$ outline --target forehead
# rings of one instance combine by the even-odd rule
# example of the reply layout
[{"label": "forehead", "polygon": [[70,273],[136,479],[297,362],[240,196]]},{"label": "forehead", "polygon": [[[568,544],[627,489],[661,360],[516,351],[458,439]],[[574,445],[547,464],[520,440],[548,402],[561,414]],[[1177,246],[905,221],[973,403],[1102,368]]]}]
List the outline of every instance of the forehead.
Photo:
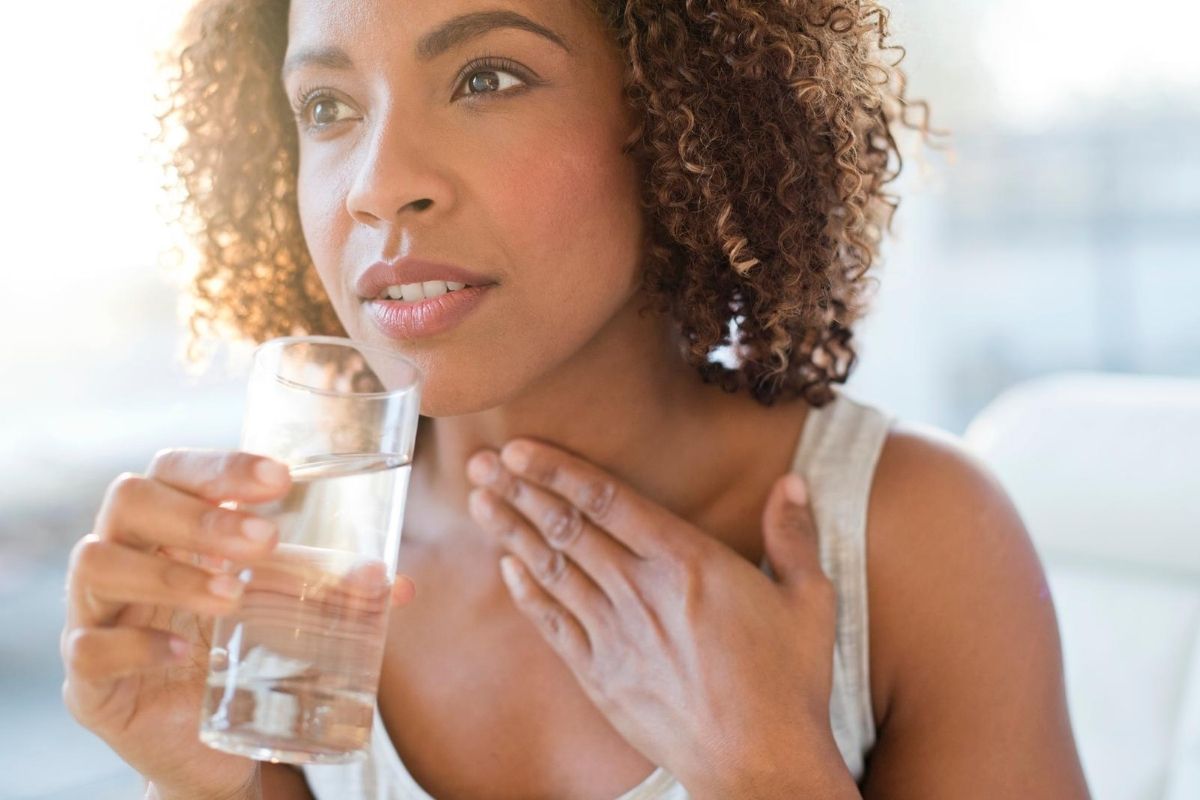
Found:
[{"label": "forehead", "polygon": [[401,43],[409,43],[441,22],[466,13],[486,11],[515,11],[545,25],[559,30],[575,28],[580,25],[579,10],[587,5],[579,0],[291,0],[289,9],[288,32],[289,43],[297,41],[314,44],[339,44],[347,48],[396,47]]}]

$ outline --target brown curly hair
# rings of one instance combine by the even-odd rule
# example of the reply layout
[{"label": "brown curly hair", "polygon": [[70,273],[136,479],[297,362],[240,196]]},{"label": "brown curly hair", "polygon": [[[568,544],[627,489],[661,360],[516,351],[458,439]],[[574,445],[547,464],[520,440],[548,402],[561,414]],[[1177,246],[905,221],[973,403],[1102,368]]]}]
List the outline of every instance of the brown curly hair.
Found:
[{"label": "brown curly hair", "polygon": [[[833,399],[832,383],[845,383],[856,359],[851,326],[865,312],[869,270],[900,201],[884,187],[899,175],[903,161],[892,130],[899,122],[928,138],[928,106],[905,98],[904,48],[887,44],[889,12],[878,3],[817,0],[686,0],[676,5],[650,0],[589,0],[626,56],[625,95],[642,119],[624,149],[640,165],[649,239],[642,276],[647,309],[669,314],[680,328],[686,361],[730,393],[746,388],[763,405],[798,394],[817,407]],[[278,75],[287,45],[288,0],[201,0],[188,15],[172,55],[157,143],[168,146],[164,163],[177,212],[173,218],[195,242],[199,262],[189,281],[188,360],[193,363],[205,335],[258,342],[281,335],[320,334],[346,336],[310,261],[300,227],[297,200],[298,142],[294,119]],[[711,358],[721,346],[732,347],[733,367]],[[912,107],[925,111],[919,124],[907,119]]]}]

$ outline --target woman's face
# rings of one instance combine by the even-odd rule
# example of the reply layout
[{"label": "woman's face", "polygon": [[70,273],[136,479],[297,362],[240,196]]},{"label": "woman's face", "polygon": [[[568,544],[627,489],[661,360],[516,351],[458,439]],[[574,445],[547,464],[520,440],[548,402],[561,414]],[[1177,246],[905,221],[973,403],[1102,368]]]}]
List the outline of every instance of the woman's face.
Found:
[{"label": "woman's face", "polygon": [[[351,338],[388,347],[413,359],[425,371],[422,414],[442,416],[481,410],[503,402],[570,358],[624,308],[637,291],[643,234],[637,169],[620,149],[635,121],[621,93],[623,66],[620,53],[585,0],[359,0],[351,5],[331,0],[291,0],[284,86],[300,118],[299,211],[308,248],[335,310]],[[389,335],[372,314],[373,298],[360,297],[356,282],[373,262],[403,257],[458,265],[494,281],[471,312],[450,329],[429,336]]]}]

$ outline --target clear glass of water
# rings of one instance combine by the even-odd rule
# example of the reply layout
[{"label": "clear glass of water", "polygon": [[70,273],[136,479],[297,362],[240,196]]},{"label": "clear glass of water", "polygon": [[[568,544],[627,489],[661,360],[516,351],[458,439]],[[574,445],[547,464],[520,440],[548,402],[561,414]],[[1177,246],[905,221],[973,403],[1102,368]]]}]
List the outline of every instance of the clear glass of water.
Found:
[{"label": "clear glass of water", "polygon": [[341,763],[363,759],[372,726],[420,405],[421,373],[411,361],[386,349],[338,337],[310,336],[273,339],[255,349],[250,375],[240,449],[286,462],[292,475],[292,490],[278,501],[241,507],[278,523],[280,543],[267,559],[256,562],[221,565],[246,584],[238,611],[215,620],[199,735],[210,747],[262,760],[295,763]]}]

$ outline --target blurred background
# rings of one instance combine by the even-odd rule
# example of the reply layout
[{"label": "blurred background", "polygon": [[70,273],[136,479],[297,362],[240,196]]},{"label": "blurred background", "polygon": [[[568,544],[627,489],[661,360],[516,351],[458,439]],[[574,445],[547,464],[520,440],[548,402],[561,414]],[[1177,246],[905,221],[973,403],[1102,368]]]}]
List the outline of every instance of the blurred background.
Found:
[{"label": "blurred background", "polygon": [[[894,40],[906,47],[911,96],[931,101],[933,126],[953,131],[952,152],[908,147],[893,237],[886,246],[875,307],[859,331],[860,359],[846,390],[905,418],[967,437],[1011,489],[1049,567],[1063,630],[1071,704],[1082,754],[1096,798],[1198,798],[1200,793],[1200,561],[1193,494],[1200,496],[1200,412],[1195,388],[1200,369],[1200,64],[1194,39],[1200,8],[1184,0],[1149,0],[1136,6],[1104,0],[907,0],[891,3]],[[185,0],[124,0],[119,20],[109,3],[4,4],[0,70],[11,77],[4,94],[15,119],[0,134],[4,244],[0,282],[0,546],[0,798],[137,798],[141,781],[98,739],[75,724],[61,705],[59,647],[67,550],[88,530],[107,484],[121,471],[142,471],[155,450],[167,446],[233,447],[238,439],[245,353],[221,347],[206,374],[190,377],[184,369],[176,266],[162,256],[173,240],[163,221],[160,175],[145,142],[153,130],[154,56],[184,12]],[[1136,522],[1104,539],[1105,553],[1087,551],[1099,538],[1077,509],[1109,493],[1124,500],[1106,515]],[[1035,471],[1065,452],[1088,456],[1080,469],[1062,465],[1048,484]],[[1139,495],[1116,489],[1153,466],[1170,472]],[[1132,440],[1126,460],[1095,441]],[[1132,433],[1149,418],[1158,426],[1145,436]],[[1093,598],[1109,598],[1102,620]]]}]

